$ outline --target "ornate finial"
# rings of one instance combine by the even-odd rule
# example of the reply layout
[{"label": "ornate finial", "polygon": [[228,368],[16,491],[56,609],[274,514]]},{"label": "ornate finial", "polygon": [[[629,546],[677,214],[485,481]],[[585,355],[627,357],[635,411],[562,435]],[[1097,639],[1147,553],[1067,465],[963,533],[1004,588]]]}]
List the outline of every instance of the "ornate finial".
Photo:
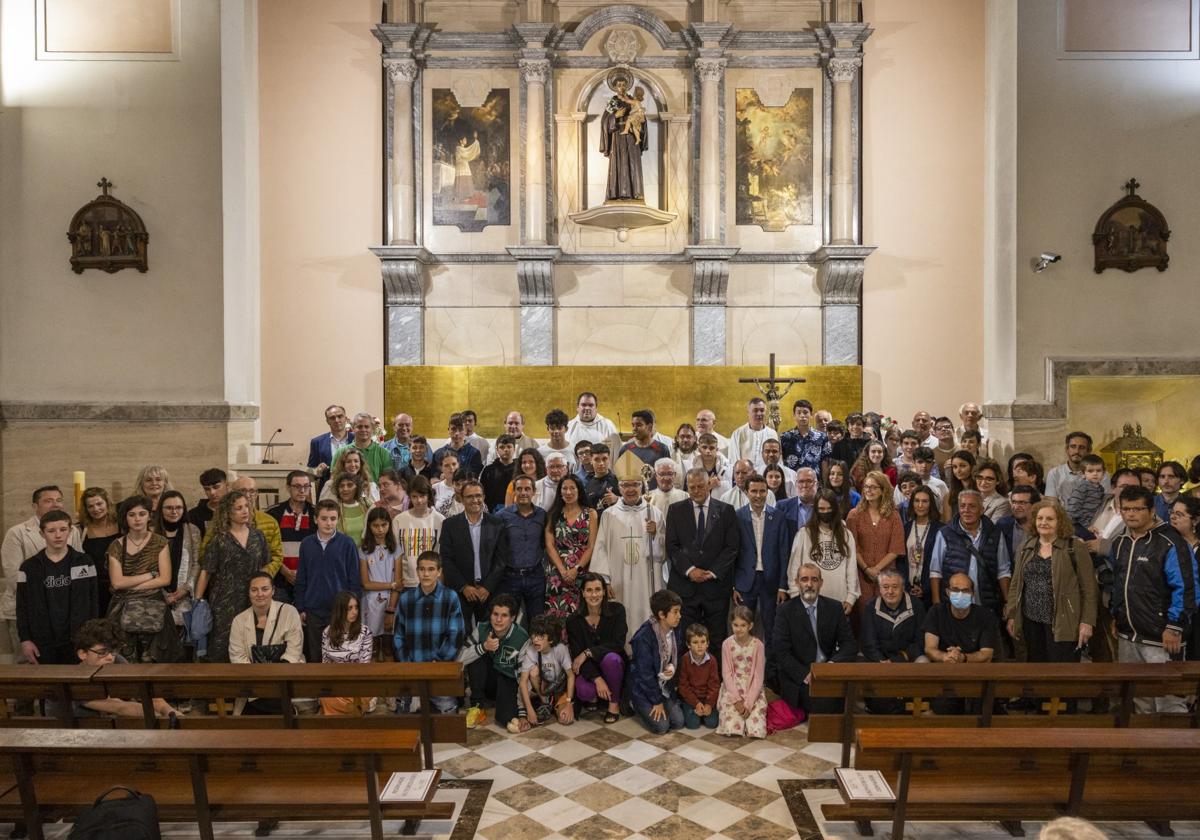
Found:
[{"label": "ornate finial", "polygon": [[1136,432],[1137,436],[1141,437],[1142,435],[1142,427],[1140,423],[1139,422],[1136,426]]},{"label": "ornate finial", "polygon": [[1127,192],[1128,196],[1132,197],[1136,194],[1136,190],[1141,186],[1139,182],[1137,182],[1136,178],[1131,178],[1124,184],[1124,188]]},{"label": "ornate finial", "polygon": [[1127,422],[1123,426],[1123,436],[1127,437],[1132,436],[1133,432],[1133,428],[1131,424]]},{"label": "ornate finial", "polygon": [[103,177],[96,185],[101,188],[104,196],[108,196],[110,188],[114,186],[106,177]]}]

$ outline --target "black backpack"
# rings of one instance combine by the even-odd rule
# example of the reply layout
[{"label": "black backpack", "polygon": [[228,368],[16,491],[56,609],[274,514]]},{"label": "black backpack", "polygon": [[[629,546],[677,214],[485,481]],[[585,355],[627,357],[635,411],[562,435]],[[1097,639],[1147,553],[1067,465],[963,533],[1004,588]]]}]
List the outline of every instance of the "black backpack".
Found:
[{"label": "black backpack", "polygon": [[[86,809],[79,814],[67,840],[161,840],[157,808],[154,798],[127,787],[115,785],[98,797],[92,807]],[[107,799],[115,791],[123,791],[129,795],[119,799]]]}]

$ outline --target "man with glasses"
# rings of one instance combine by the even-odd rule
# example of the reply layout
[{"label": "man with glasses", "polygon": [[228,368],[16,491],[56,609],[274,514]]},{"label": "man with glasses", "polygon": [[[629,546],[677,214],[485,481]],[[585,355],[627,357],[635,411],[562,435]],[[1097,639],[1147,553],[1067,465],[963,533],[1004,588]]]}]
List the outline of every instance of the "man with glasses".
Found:
[{"label": "man with glasses", "polygon": [[458,593],[468,634],[476,623],[487,619],[491,597],[499,590],[511,559],[506,529],[498,517],[485,511],[485,490],[478,480],[469,480],[463,485],[462,494],[464,512],[449,517],[443,522],[438,546],[442,559],[442,573],[445,584]]},{"label": "man with glasses", "polygon": [[330,431],[311,438],[307,466],[321,479],[327,478],[337,452],[341,448],[350,444],[351,437],[348,431],[346,411],[344,407],[335,404],[327,407],[324,416]]},{"label": "man with glasses", "polygon": [[286,480],[288,499],[268,509],[267,513],[278,523],[282,546],[282,564],[275,578],[275,600],[291,603],[298,564],[300,542],[306,537],[316,532],[315,509],[311,501],[312,483],[308,473],[302,470],[295,470],[288,473]]},{"label": "man with glasses", "polygon": [[[93,670],[112,664],[128,664],[117,652],[122,640],[119,630],[109,619],[98,618],[84,622],[74,633],[75,653],[79,663]],[[107,697],[100,699],[73,702],[73,710],[76,717],[93,717],[107,716],[139,718],[143,715],[142,702]],[[180,716],[182,715],[162,698],[153,698],[153,709],[157,717]],[[47,716],[56,716],[58,712],[53,703],[47,703]]]},{"label": "man with glasses", "polygon": [[953,422],[947,417],[939,417],[934,420],[932,427],[934,442],[931,444],[924,440],[921,445],[929,448],[933,454],[936,474],[943,477],[946,473],[946,464],[958,449]]},{"label": "man with glasses", "polygon": [[[381,445],[390,454],[392,461],[392,468],[403,474],[411,459],[411,445],[413,426],[413,420],[411,416],[405,413],[398,413],[393,419],[393,437]],[[471,433],[468,433],[467,440],[472,441]]]},{"label": "man with glasses", "polygon": [[1028,485],[1018,485],[1010,491],[1008,498],[1011,513],[996,520],[995,524],[1001,534],[1009,557],[1016,557],[1019,549],[1029,532],[1029,518],[1031,507],[1041,500],[1041,494],[1034,488]]},{"label": "man with glasses", "polygon": [[817,471],[810,467],[801,467],[796,471],[795,494],[779,502],[776,508],[787,525],[788,535],[788,552],[790,556],[791,545],[800,529],[806,526],[813,511],[813,507],[818,489]]},{"label": "man with glasses", "polygon": [[[255,480],[249,476],[243,476],[232,482],[231,489],[241,492],[246,496],[254,516],[254,527],[262,531],[268,548],[270,560],[263,570],[273,577],[277,574],[282,566],[284,557],[281,531],[277,520],[257,507],[258,490]],[[200,553],[202,558],[206,548],[214,533],[210,529],[201,541]]]},{"label": "man with glasses", "polygon": [[[1142,487],[1129,487],[1121,491],[1119,504],[1126,531],[1114,540],[1110,560],[1115,579],[1111,595],[1111,607],[1118,639],[1118,661],[1164,663],[1182,658],[1184,631],[1197,606],[1196,589],[1197,568],[1195,558],[1185,545],[1179,546],[1155,523],[1154,494]],[[1187,712],[1186,701],[1177,695],[1154,698],[1135,698],[1137,712]]]}]

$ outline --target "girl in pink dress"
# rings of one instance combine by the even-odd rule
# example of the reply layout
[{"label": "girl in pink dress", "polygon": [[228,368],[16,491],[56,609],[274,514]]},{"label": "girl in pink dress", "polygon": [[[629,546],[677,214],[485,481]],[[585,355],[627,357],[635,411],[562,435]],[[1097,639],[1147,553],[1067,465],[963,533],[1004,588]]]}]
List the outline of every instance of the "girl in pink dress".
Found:
[{"label": "girl in pink dress", "polygon": [[763,689],[765,670],[765,652],[763,643],[752,635],[754,616],[752,611],[743,604],[733,608],[731,626],[734,634],[723,642],[721,655],[722,681],[718,700],[719,722],[716,732],[719,734],[765,738],[767,734],[766,719],[767,702]]}]

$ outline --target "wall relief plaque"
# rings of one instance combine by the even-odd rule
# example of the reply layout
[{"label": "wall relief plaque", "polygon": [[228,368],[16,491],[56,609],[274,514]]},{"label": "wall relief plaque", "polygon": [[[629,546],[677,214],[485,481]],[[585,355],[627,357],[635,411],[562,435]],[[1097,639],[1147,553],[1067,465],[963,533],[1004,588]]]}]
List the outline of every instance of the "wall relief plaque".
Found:
[{"label": "wall relief plaque", "polygon": [[510,102],[508,89],[493,89],[479,107],[462,107],[452,90],[436,88],[432,90],[433,167],[432,188],[433,220],[434,225],[453,225],[465,232],[479,232],[489,225],[507,226],[511,221]]},{"label": "wall relief plaque", "polygon": [[1152,267],[1164,272],[1168,265],[1167,243],[1170,233],[1165,217],[1155,206],[1135,194],[1140,184],[1132,177],[1124,186],[1127,194],[1104,212],[1097,223],[1092,237],[1095,255],[1094,271],[1098,274],[1109,268],[1119,268],[1129,273],[1147,267]]},{"label": "wall relief plaque", "polygon": [[794,88],[783,106],[767,108],[753,88],[736,88],[736,225],[759,225],[765,231],[784,231],[789,225],[811,225],[813,221],[813,89]]},{"label": "wall relief plaque", "polygon": [[70,264],[73,271],[80,274],[86,269],[94,268],[111,273],[127,268],[134,268],[143,273],[148,270],[147,254],[148,234],[139,214],[108,193],[113,185],[105,176],[96,185],[102,189],[102,194],[78,210],[72,218],[67,235],[72,247]]}]

